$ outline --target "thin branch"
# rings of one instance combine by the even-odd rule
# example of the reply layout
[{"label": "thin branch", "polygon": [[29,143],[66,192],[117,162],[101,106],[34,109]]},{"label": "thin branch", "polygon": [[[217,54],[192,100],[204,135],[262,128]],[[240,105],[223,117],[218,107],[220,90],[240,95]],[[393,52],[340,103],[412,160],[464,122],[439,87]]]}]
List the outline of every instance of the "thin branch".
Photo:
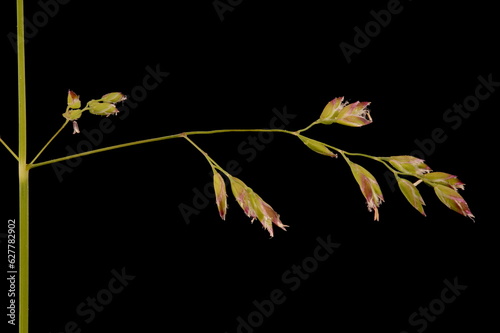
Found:
[{"label": "thin branch", "polygon": [[185,135],[180,135],[184,138],[200,152],[202,153],[202,154],[207,160],[212,167],[213,169],[213,164],[212,166],[213,161],[208,155],[205,151],[204,151],[196,144],[189,138],[188,137],[188,136],[184,134]]},{"label": "thin branch", "polygon": [[56,163],[75,158],[112,150],[136,145],[160,141],[177,138],[183,138],[187,135],[202,135],[222,133],[235,132],[280,132],[290,134],[292,134],[292,132],[286,130],[276,129],[221,129],[223,130],[200,131],[195,131],[187,132],[154,138],[136,141],[93,150],[50,160],[29,165],[29,168],[32,169],[37,167],[51,164]]},{"label": "thin branch", "polygon": [[312,127],[320,123],[318,120],[317,120],[306,127],[297,131],[296,133],[298,134],[302,132],[306,131]]},{"label": "thin branch", "polygon": [[0,141],[11,154],[15,157],[18,162],[19,160],[19,158],[11,149],[3,140],[3,139],[0,138]]},{"label": "thin branch", "polygon": [[215,169],[219,169],[222,172],[227,176],[230,177],[230,174],[226,171],[217,163],[204,151],[193,141],[188,137],[189,136],[185,134],[181,137],[183,137],[192,145],[199,151],[200,151],[205,158],[206,158],[209,163],[211,167],[215,174]]},{"label": "thin branch", "polygon": [[53,136],[45,145],[39,152],[31,162],[30,164],[34,164],[34,163],[37,159],[48,146],[54,139],[62,130],[68,123],[69,121],[67,118],[66,120],[59,130],[53,135]]}]

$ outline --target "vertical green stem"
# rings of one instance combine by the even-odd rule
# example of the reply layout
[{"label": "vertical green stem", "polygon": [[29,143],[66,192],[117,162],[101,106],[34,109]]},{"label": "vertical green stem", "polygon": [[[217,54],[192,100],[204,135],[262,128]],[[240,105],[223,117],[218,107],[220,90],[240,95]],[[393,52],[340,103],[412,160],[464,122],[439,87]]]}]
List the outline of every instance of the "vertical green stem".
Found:
[{"label": "vertical green stem", "polygon": [[20,205],[19,228],[19,245],[18,249],[20,257],[19,264],[19,333],[28,333],[29,313],[29,230],[28,183],[28,171],[24,165],[24,172],[22,169],[22,165],[20,162],[19,177]]},{"label": "vertical green stem", "polygon": [[17,0],[17,55],[18,69],[19,125],[19,149],[18,153],[19,161],[19,196],[20,204],[19,227],[19,242],[18,240],[19,261],[19,333],[28,333],[29,313],[29,227],[28,213],[29,211],[28,200],[28,180],[27,153],[26,113],[25,63],[24,22],[24,15],[23,0]]}]

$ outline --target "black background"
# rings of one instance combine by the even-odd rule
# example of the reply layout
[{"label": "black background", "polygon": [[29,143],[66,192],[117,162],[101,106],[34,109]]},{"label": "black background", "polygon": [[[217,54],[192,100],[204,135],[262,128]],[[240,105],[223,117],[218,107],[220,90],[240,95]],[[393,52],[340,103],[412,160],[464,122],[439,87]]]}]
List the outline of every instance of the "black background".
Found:
[{"label": "black background", "polygon": [[[446,278],[468,288],[421,332],[483,331],[497,322],[497,240],[494,233],[496,194],[495,130],[498,90],[455,129],[442,118],[447,110],[475,93],[479,76],[499,81],[496,20],[493,4],[457,3],[437,7],[434,1],[401,1],[402,10],[347,62],[338,44],[344,42],[354,45],[355,26],[363,30],[375,13],[387,8],[388,1],[340,2],[233,1],[233,10],[224,12],[222,22],[211,1],[139,2],[74,0],[51,8],[51,17],[44,21],[42,2],[26,1],[25,15],[37,30],[26,44],[29,154],[32,159],[63,122],[67,90],[72,88],[84,102],[109,92],[138,93],[149,67],[170,74],[125,116],[110,117],[114,127],[94,148],[186,131],[225,128],[267,128],[279,109],[295,116],[286,129],[300,129],[317,119],[327,101],[340,95],[351,101],[370,101],[374,123],[367,127],[316,126],[308,134],[346,150],[381,156],[409,154],[421,149],[416,142],[428,142],[425,160],[435,170],[457,174],[467,185],[463,194],[476,217],[476,224],[441,205],[430,188],[422,188],[428,217],[421,217],[385,179],[383,166],[366,159],[355,159],[377,176],[387,201],[380,207],[381,221],[375,223],[345,162],[315,154],[291,136],[278,135],[252,158],[237,149],[253,135],[247,133],[192,137],[221,166],[235,159],[241,167],[239,176],[279,212],[284,223],[290,225],[287,232],[277,229],[272,240],[256,221],[252,225],[230,195],[227,221],[220,220],[213,200],[186,224],[178,205],[193,205],[193,192],[210,182],[210,169],[203,156],[185,142],[177,139],[88,156],[60,179],[50,164],[30,171],[30,289],[31,332],[63,332],[67,322],[75,321],[83,333],[128,330],[238,332],[238,316],[245,318],[255,310],[254,301],[268,300],[273,289],[283,290],[286,300],[253,331],[361,332],[367,330],[390,332],[415,332],[423,326],[411,326],[408,317],[440,296]],[[17,152],[16,54],[9,38],[16,28],[14,1],[2,7],[2,103],[0,135]],[[7,232],[6,221],[18,217],[16,163],[5,150],[0,156],[2,176],[1,232]],[[312,255],[320,237],[342,245],[292,292],[282,275]],[[136,277],[87,324],[75,309],[107,287],[114,269]],[[84,134],[73,135],[69,125],[40,157],[39,161],[60,157],[86,140]],[[79,122],[82,131],[98,128],[101,117],[85,114]],[[446,135],[444,142],[429,144],[432,131],[440,127]]]}]

